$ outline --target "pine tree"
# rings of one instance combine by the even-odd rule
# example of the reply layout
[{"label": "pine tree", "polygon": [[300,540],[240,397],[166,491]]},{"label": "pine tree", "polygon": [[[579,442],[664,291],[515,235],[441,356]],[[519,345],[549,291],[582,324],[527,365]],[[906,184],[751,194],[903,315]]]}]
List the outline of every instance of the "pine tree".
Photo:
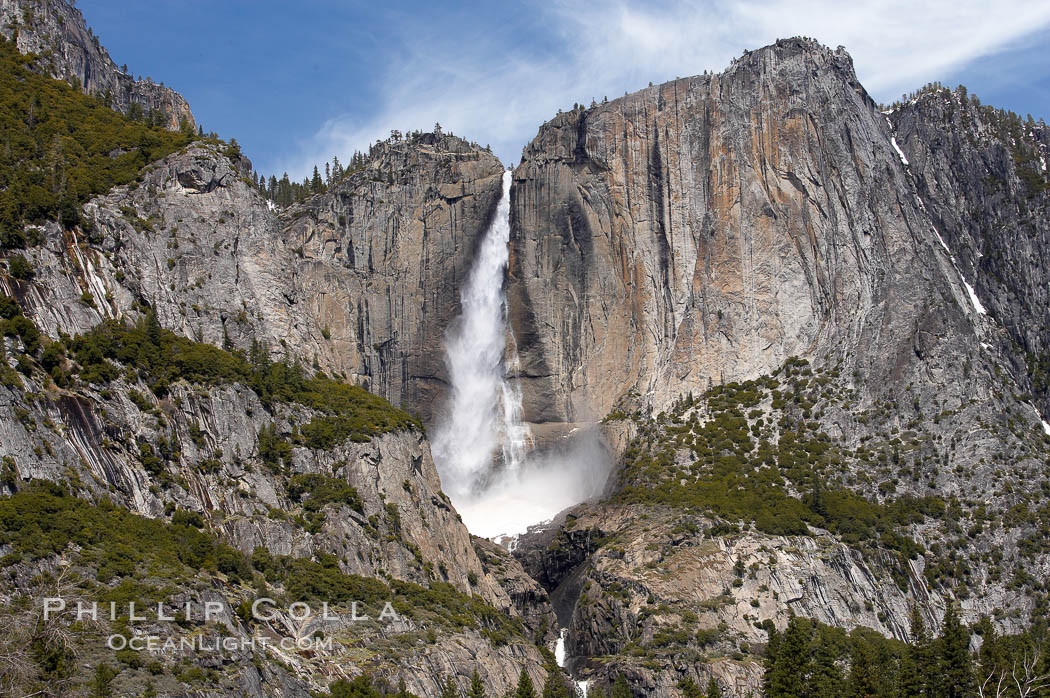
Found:
[{"label": "pine tree", "polygon": [[572,692],[560,672],[551,670],[548,674],[542,693],[542,698],[571,698]]},{"label": "pine tree", "polygon": [[611,698],[634,698],[634,695],[624,675],[623,674],[619,674],[612,688]]},{"label": "pine tree", "polygon": [[453,677],[448,676],[443,684],[440,698],[460,698],[460,695]]},{"label": "pine tree", "polygon": [[277,185],[276,203],[282,207],[287,207],[294,203],[294,195],[288,174],[285,172]]},{"label": "pine tree", "polygon": [[967,698],[972,695],[974,686],[972,658],[969,652],[969,631],[961,622],[954,604],[949,606],[944,618],[942,633],[938,640],[938,683],[937,698]]},{"label": "pine tree", "polygon": [[879,673],[880,668],[874,656],[874,648],[867,642],[861,641],[855,643],[851,650],[850,661],[850,670],[848,680],[848,695],[852,698],[867,698],[879,695],[879,688],[884,678]]},{"label": "pine tree", "polygon": [[812,670],[808,685],[808,695],[823,698],[841,698],[845,693],[845,682],[837,658],[834,647],[831,642],[821,637],[820,631],[817,632],[817,640],[812,646]]},{"label": "pine tree", "polygon": [[680,681],[678,687],[685,698],[704,698],[704,694],[696,683],[691,678],[687,678]]},{"label": "pine tree", "polygon": [[708,679],[709,680],[706,693],[706,698],[722,698],[722,691],[720,687],[713,676]]},{"label": "pine tree", "polygon": [[805,686],[811,670],[810,649],[811,629],[809,623],[793,616],[782,636],[771,631],[769,645],[767,652],[764,685],[767,698],[797,698],[805,694]]},{"label": "pine tree", "polygon": [[145,316],[145,322],[146,336],[150,343],[155,347],[160,347],[162,339],[162,329],[158,319],[158,315],[155,308],[150,307]]},{"label": "pine tree", "polygon": [[534,686],[526,670],[522,668],[516,690],[514,694],[515,698],[536,698]]},{"label": "pine tree", "polygon": [[911,608],[910,621],[909,644],[901,656],[898,678],[898,691],[900,698],[929,698],[932,694],[931,687],[927,678],[931,652],[929,635],[917,606]]},{"label": "pine tree", "polygon": [[475,669],[472,675],[470,688],[467,694],[468,698],[486,698],[486,694],[483,683],[477,670]]}]

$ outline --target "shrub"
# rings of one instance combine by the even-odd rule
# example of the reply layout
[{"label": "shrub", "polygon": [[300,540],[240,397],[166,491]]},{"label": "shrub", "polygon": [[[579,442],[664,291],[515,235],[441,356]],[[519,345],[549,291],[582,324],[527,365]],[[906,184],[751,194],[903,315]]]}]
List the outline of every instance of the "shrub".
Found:
[{"label": "shrub", "polygon": [[10,274],[15,278],[21,280],[31,280],[35,275],[34,269],[25,257],[20,254],[14,254],[8,260],[8,266]]},{"label": "shrub", "polygon": [[305,509],[316,512],[328,504],[337,503],[344,504],[359,512],[364,513],[363,502],[356,489],[342,479],[316,474],[293,475],[289,480],[288,489],[289,496],[293,501],[302,502]]}]

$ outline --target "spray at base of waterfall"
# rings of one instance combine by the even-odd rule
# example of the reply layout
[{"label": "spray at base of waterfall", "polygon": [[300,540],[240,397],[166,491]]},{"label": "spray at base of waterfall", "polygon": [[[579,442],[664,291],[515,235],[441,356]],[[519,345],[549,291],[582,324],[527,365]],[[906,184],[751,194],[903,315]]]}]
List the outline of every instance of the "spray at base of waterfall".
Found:
[{"label": "spray at base of waterfall", "polygon": [[550,521],[559,513],[581,502],[596,498],[602,494],[611,468],[612,458],[597,429],[587,429],[577,433],[563,445],[531,453],[518,470],[503,470],[495,473],[486,489],[475,495],[452,500],[467,527],[474,535],[494,539],[524,534],[530,526]]}]

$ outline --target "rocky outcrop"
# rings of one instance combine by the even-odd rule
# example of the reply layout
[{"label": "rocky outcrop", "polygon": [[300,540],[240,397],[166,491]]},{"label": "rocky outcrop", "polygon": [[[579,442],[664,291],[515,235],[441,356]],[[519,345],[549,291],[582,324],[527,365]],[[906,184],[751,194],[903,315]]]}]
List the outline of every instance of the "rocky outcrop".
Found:
[{"label": "rocky outcrop", "polygon": [[495,577],[501,587],[509,596],[516,610],[526,622],[528,626],[536,631],[538,637],[549,639],[554,636],[553,630],[559,626],[547,589],[525,570],[521,562],[503,547],[486,539],[474,538],[475,550],[487,574]]},{"label": "rocky outcrop", "polygon": [[[517,560],[492,544],[471,538],[442,491],[424,434],[411,430],[315,449],[295,445],[283,472],[260,454],[259,433],[269,425],[290,438],[313,414],[303,406],[265,404],[246,386],[175,383],[158,396],[130,369],[109,386],[57,385],[32,365],[0,392],[0,432],[6,489],[36,478],[69,483],[86,498],[108,498],[148,517],[165,518],[175,509],[199,512],[208,529],[240,549],[328,560],[345,573],[452,589],[512,617],[520,629],[407,627],[408,634],[354,636],[341,655],[293,662],[294,672],[320,675],[298,683],[277,671],[243,674],[257,696],[265,674],[295,695],[361,669],[426,696],[449,674],[463,687],[476,664],[491,694],[503,692],[524,665],[538,682],[544,674],[541,644],[567,625],[574,671],[606,685],[620,672],[644,695],[679,696],[679,680],[716,678],[734,696],[758,688],[764,620],[782,628],[791,612],[842,628],[866,627],[902,640],[912,604],[935,626],[947,602],[959,601],[966,621],[1000,610],[999,629],[1020,631],[1039,608],[1038,581],[1050,571],[1041,501],[1050,444],[1028,390],[1045,410],[1046,305],[1046,128],[1031,125],[1014,135],[959,94],[929,94],[883,115],[858,83],[846,52],[795,38],[746,54],[721,74],[680,79],[544,123],[514,174],[508,306],[519,355],[525,414],[541,446],[598,422],[616,453],[645,454],[646,466],[614,474],[608,502],[585,505],[518,541]],[[283,211],[261,197],[249,182],[250,166],[234,149],[203,140],[152,165],[136,180],[86,204],[81,228],[41,227],[44,244],[25,252],[35,276],[0,274],[0,287],[51,338],[86,332],[106,318],[135,319],[151,308],[163,326],[198,341],[291,360],[365,387],[431,422],[442,408],[447,381],[442,346],[478,241],[497,204],[503,167],[490,152],[450,135],[414,134],[375,145],[361,166],[326,191]],[[941,504],[900,524],[868,526],[866,548],[814,523],[777,536],[750,522],[717,520],[689,492],[718,466],[777,481],[778,493],[795,501],[817,496],[813,476],[885,509],[904,497]],[[129,110],[132,103],[182,119],[178,95],[118,72],[68,4],[0,1],[5,28],[45,69]],[[731,413],[692,400],[713,386],[773,375],[786,365],[805,366]],[[332,502],[309,518],[288,477],[319,474],[352,486],[362,502]],[[681,506],[630,503],[626,487],[680,495]],[[163,454],[164,478],[144,467],[144,453]],[[915,539],[890,551],[879,537],[888,531]],[[805,438],[808,453],[771,450]],[[5,357],[21,349],[5,337]]]},{"label": "rocky outcrop", "polygon": [[19,290],[10,285],[47,334],[84,332],[105,317],[135,315],[141,302],[155,309],[163,325],[199,341],[248,350],[254,341],[266,344],[274,356],[294,356],[361,385],[428,419],[441,408],[445,388],[444,333],[459,311],[458,287],[468,273],[475,243],[492,214],[499,197],[502,167],[496,157],[455,137],[424,134],[407,142],[380,144],[365,169],[347,176],[331,190],[283,213],[275,211],[242,177],[251,166],[218,146],[201,142],[148,167],[139,182],[115,189],[84,207],[91,230],[64,232],[53,224],[45,231],[46,245],[27,252],[37,271],[37,282]]},{"label": "rocky outcrop", "polygon": [[492,153],[450,135],[419,134],[378,144],[363,172],[350,175],[322,197],[315,197],[281,215],[284,240],[297,254],[294,294],[303,314],[315,323],[310,341],[323,365],[346,374],[357,383],[421,415],[427,423],[443,408],[447,379],[443,337],[459,313],[459,286],[465,282],[481,235],[494,214],[501,191],[502,165]]},{"label": "rocky outcrop", "polygon": [[115,64],[72,3],[65,0],[1,0],[0,5],[0,31],[5,39],[14,39],[19,51],[38,55],[36,65],[41,72],[79,87],[88,94],[97,96],[118,112],[127,114],[137,112],[143,116],[152,115],[173,131],[183,126],[196,130],[194,118],[186,101],[179,93],[150,79],[138,80]]},{"label": "rocky outcrop", "polygon": [[[295,652],[277,658],[296,667],[294,684],[302,693],[324,685],[337,663],[343,677],[365,672],[395,685],[402,679],[421,695],[437,695],[439,682],[457,675],[465,688],[475,665],[482,666],[487,689],[497,693],[513,683],[523,666],[542,682],[544,659],[532,641],[542,641],[552,626],[546,592],[521,572],[512,557],[494,564],[491,550],[481,562],[466,528],[443,492],[424,436],[416,430],[380,435],[363,444],[352,439],[328,449],[293,447],[286,467],[277,467],[261,458],[260,431],[272,424],[282,433],[311,418],[310,409],[290,404],[264,405],[254,391],[239,385],[209,387],[178,382],[161,399],[144,384],[121,379],[101,388],[58,389],[35,374],[0,390],[0,440],[3,444],[6,495],[35,479],[66,483],[83,498],[109,500],[148,517],[165,520],[176,511],[199,512],[209,531],[249,555],[260,549],[273,556],[332,560],[342,573],[383,580],[401,580],[427,586],[440,582],[520,622],[520,635],[495,638],[486,626],[450,628],[418,620],[402,626],[358,632],[357,625],[318,626],[326,632],[345,631],[332,655]],[[357,503],[336,501],[310,512],[292,492],[294,479],[310,475],[332,478],[353,488]],[[391,657],[388,645],[400,646],[405,636],[429,638]],[[313,630],[285,618],[293,637],[308,637]],[[236,588],[223,591],[230,609],[238,604]],[[229,630],[238,636],[252,636],[231,618]],[[365,654],[354,648],[363,643],[376,649]],[[143,454],[157,454],[151,471]],[[251,665],[250,655],[232,661]],[[269,695],[260,687],[246,695]]]},{"label": "rocky outcrop", "polygon": [[[196,340],[249,352],[253,346],[361,384],[425,415],[438,408],[443,387],[443,331],[458,311],[458,286],[468,271],[476,242],[499,198],[502,166],[491,154],[452,136],[423,134],[377,146],[364,168],[348,175],[328,193],[285,211],[274,210],[246,181],[250,167],[234,150],[203,141],[152,165],[131,185],[119,187],[84,206],[84,227],[65,231],[53,223],[40,228],[43,245],[22,251],[34,272],[31,280],[0,273],[0,287],[51,338],[85,333],[108,317],[134,322],[149,307],[163,326]],[[149,517],[167,517],[173,508],[201,512],[213,532],[248,554],[257,548],[304,559],[332,555],[343,573],[429,585],[446,583],[520,623],[520,635],[496,636],[488,626],[435,632],[426,623],[380,638],[352,640],[377,647],[375,652],[313,658],[318,679],[289,685],[289,695],[323,686],[330,677],[364,671],[394,685],[401,679],[420,695],[436,695],[438,683],[451,674],[465,687],[476,665],[490,693],[501,693],[525,666],[541,684],[544,659],[534,642],[546,643],[554,625],[545,591],[523,573],[513,559],[490,551],[482,564],[467,531],[441,489],[426,439],[418,431],[382,436],[364,444],[349,441],[329,450],[294,448],[288,473],[275,472],[260,460],[258,434],[269,424],[286,434],[310,415],[301,408],[264,406],[254,392],[241,386],[207,387],[179,383],[159,399],[131,374],[107,388],[59,388],[38,374],[15,389],[0,388],[0,438],[19,487],[32,478],[74,483],[84,496],[107,497]],[[361,495],[361,510],[337,503],[326,507],[319,523],[289,496],[287,477],[314,474],[342,479]],[[146,472],[140,457],[145,446],[165,457],[165,483]],[[420,640],[411,652],[400,645],[409,636]],[[9,340],[7,357],[18,353],[17,341]],[[148,406],[128,399],[137,390]]]},{"label": "rocky outcrop", "polygon": [[980,104],[964,90],[930,89],[914,99],[887,112],[896,140],[908,162],[907,169],[938,233],[985,307],[1009,334],[1012,375],[1036,398],[1044,415],[1050,413],[1050,270],[1046,262],[1046,250],[1050,248],[1050,184],[1046,167],[1050,154],[1050,129],[1043,123]]},{"label": "rocky outcrop", "polygon": [[[825,533],[810,537],[777,537],[746,530],[731,535],[709,534],[715,521],[669,508],[586,505],[571,511],[571,524],[548,545],[547,556],[556,557],[561,548],[580,546],[586,540],[604,542],[580,572],[567,645],[575,675],[610,685],[619,672],[631,677],[632,687],[648,696],[678,696],[680,682],[688,678],[703,687],[713,675],[729,694],[742,696],[761,693],[761,649],[768,637],[761,624],[768,620],[782,630],[791,614],[813,618],[825,624],[847,628],[869,627],[902,640],[908,640],[908,617],[913,602],[906,583],[902,589],[883,565],[865,558]],[[943,613],[943,600],[936,595],[922,599],[919,606],[932,622]],[[912,570],[910,585],[922,587],[921,565]],[[698,648],[704,655],[703,662],[695,659]]]},{"label": "rocky outcrop", "polygon": [[[679,695],[677,683],[696,646],[680,657],[646,634],[653,604],[698,603],[725,593],[727,616],[709,616],[741,636],[694,666],[707,673],[688,676],[703,686],[712,671],[738,696],[756,688],[757,663],[735,675],[731,658],[762,639],[754,620],[783,621],[788,610],[832,625],[869,627],[900,638],[907,608],[918,603],[935,627],[944,604],[955,597],[969,622],[1008,605],[1016,612],[995,617],[1005,631],[1018,632],[1039,604],[1033,589],[1015,595],[990,558],[1003,559],[1021,577],[1043,574],[1049,558],[1029,544],[1040,524],[1009,519],[1005,513],[1035,497],[1050,442],[1028,394],[1046,327],[1045,270],[1037,252],[1047,244],[1038,213],[1045,204],[1042,127],[1029,125],[1017,153],[991,134],[990,116],[936,94],[884,116],[858,83],[848,53],[793,38],[742,56],[722,73],[675,80],[607,103],[563,113],[541,127],[514,174],[509,294],[511,319],[520,356],[525,418],[547,428],[605,418],[642,424],[641,449],[666,436],[651,453],[687,503],[691,476],[705,483],[707,463],[689,451],[689,427],[664,423],[664,413],[713,387],[770,375],[794,355],[810,359],[819,383],[835,384],[838,397],[806,399],[800,419],[843,449],[831,478],[876,503],[898,496],[946,498],[955,512],[908,528],[933,551],[923,565],[943,564],[945,549],[981,574],[923,575],[921,567],[891,581],[878,554],[863,556],[817,530],[804,543],[747,533],[734,541],[672,534],[669,515],[599,505],[583,528],[575,517],[515,550],[527,570],[547,587],[561,619],[567,584],[576,602],[570,629],[578,656],[597,656],[593,668],[608,680],[621,670],[646,695]],[[751,434],[775,444],[786,424],[763,403],[745,417]],[[738,554],[759,566],[752,585],[732,567]],[[900,468],[893,440],[910,444],[909,474]],[[660,479],[632,482],[639,492],[664,486]],[[692,594],[708,574],[710,593]],[[990,510],[1002,526],[981,525]],[[638,645],[659,650],[643,661]],[[960,526],[974,532],[961,546]]]},{"label": "rocky outcrop", "polygon": [[[204,388],[178,383],[164,399],[155,398],[143,384],[112,383],[104,392],[50,390],[27,379],[24,388],[41,396],[34,404],[23,400],[19,390],[0,389],[0,434],[18,481],[37,479],[80,483],[94,497],[111,496],[130,510],[152,517],[163,516],[175,507],[204,514],[217,533],[247,554],[261,546],[274,554],[308,558],[321,551],[337,556],[345,573],[426,583],[436,574],[462,591],[479,593],[489,601],[508,610],[512,605],[496,581],[486,578],[466,529],[445,497],[423,436],[413,431],[379,436],[366,443],[348,442],[331,450],[294,449],[288,474],[273,470],[259,459],[258,433],[271,422],[279,429],[309,416],[297,407],[266,408],[252,390],[238,386]],[[359,512],[341,504],[316,532],[287,516],[271,516],[272,512],[296,511],[298,503],[287,494],[287,476],[310,473],[343,479],[358,492],[364,504]],[[143,443],[167,457],[164,487],[143,467],[140,456]],[[149,397],[150,405],[137,405],[128,397],[130,390]],[[470,585],[468,576],[480,581]]]}]

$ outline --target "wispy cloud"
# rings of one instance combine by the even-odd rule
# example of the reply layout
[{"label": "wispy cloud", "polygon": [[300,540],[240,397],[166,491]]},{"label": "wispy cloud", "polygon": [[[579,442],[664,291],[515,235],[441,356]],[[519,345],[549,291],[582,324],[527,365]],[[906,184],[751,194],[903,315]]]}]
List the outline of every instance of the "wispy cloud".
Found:
[{"label": "wispy cloud", "polygon": [[584,3],[563,1],[533,6],[533,18],[517,35],[513,28],[469,26],[461,15],[452,22],[436,23],[432,16],[416,20],[398,17],[400,29],[384,63],[382,90],[373,106],[329,119],[300,148],[298,156],[285,166],[301,178],[313,164],[336,154],[342,157],[388,135],[391,129],[430,129],[436,121],[457,134],[491,146],[506,164],[514,163],[538,126],[559,110],[606,96],[611,98],[653,83],[722,68],[735,56],[784,36],[807,35],[831,46],[844,45],[852,53],[859,78],[877,99],[889,100],[933,80],[942,79],[970,63],[1008,49],[1050,25],[1050,4],[1026,1],[938,0],[922,3],[887,0],[848,4],[835,0],[752,0],[743,2],[685,0],[645,3],[622,0],[594,0]]}]

